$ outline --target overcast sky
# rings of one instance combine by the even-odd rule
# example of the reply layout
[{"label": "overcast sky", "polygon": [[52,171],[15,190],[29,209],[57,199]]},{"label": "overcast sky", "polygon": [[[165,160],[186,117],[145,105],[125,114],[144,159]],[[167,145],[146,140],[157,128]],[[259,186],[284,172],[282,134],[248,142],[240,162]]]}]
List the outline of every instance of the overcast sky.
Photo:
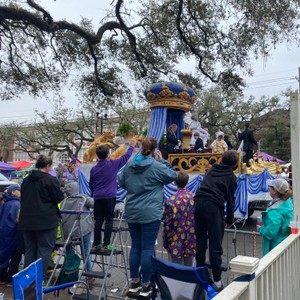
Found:
[{"label": "overcast sky", "polygon": [[[278,95],[287,88],[298,89],[299,83],[296,78],[298,78],[298,67],[300,67],[300,57],[299,48],[289,48],[285,45],[280,45],[277,49],[272,52],[272,57],[265,61],[261,59],[257,61],[253,61],[254,77],[244,77],[248,87],[244,90],[246,96],[253,95],[258,99],[262,96],[274,96]],[[51,0],[40,0],[39,2],[51,13],[56,20],[63,19],[71,20],[76,23],[80,21],[81,16],[92,18],[95,25],[102,19],[112,0],[59,0],[55,1]],[[0,123],[7,122],[14,120],[23,121],[30,121],[34,117],[34,109],[52,111],[51,101],[47,101],[42,99],[33,99],[25,94],[21,100],[17,100],[12,102],[1,102],[0,117]],[[190,67],[185,64],[184,68],[185,70]],[[191,69],[194,70],[195,66],[191,65]]]}]

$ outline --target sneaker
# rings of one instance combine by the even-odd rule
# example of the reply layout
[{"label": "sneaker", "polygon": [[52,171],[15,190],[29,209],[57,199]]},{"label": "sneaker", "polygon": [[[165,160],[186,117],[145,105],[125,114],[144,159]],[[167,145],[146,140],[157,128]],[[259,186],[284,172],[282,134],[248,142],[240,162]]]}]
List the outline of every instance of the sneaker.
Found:
[{"label": "sneaker", "polygon": [[141,290],[139,294],[139,296],[146,297],[147,297],[152,294],[152,286],[150,285],[143,285]]},{"label": "sneaker", "polygon": [[140,281],[136,282],[131,282],[130,288],[129,288],[128,292],[133,293],[139,292],[142,288],[142,285]]},{"label": "sneaker", "polygon": [[224,289],[223,282],[220,287],[216,287],[218,286],[213,282],[212,281],[211,285],[216,292],[219,293]]},{"label": "sneaker", "polygon": [[94,245],[91,249],[91,251],[95,252],[100,250],[103,246],[103,244],[101,243],[98,245]]},{"label": "sneaker", "polygon": [[113,246],[111,245],[103,245],[105,246],[101,247],[100,252],[105,252],[112,251],[113,250]]}]

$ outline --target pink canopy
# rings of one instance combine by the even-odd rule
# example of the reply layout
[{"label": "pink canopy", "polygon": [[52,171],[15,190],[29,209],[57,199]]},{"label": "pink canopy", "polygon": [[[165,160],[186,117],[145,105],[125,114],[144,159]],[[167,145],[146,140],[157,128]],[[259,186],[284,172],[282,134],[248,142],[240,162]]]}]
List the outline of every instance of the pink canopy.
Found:
[{"label": "pink canopy", "polygon": [[18,170],[20,170],[30,167],[32,164],[32,162],[29,162],[25,160],[20,161],[9,164],[14,167]]}]

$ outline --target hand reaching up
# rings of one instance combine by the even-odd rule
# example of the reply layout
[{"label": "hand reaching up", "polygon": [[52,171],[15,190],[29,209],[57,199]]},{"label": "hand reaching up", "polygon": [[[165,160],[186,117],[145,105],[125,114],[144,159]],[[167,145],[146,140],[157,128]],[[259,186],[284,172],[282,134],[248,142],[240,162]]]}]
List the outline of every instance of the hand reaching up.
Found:
[{"label": "hand reaching up", "polygon": [[137,143],[135,139],[131,139],[129,142],[129,144],[130,146],[135,147],[136,143]]}]

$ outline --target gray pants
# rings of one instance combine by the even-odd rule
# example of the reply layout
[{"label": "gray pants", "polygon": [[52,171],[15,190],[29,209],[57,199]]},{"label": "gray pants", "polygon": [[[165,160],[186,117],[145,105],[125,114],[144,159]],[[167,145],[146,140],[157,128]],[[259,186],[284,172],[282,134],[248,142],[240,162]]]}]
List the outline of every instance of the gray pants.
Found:
[{"label": "gray pants", "polygon": [[24,231],[25,253],[25,268],[33,262],[40,258],[42,258],[44,280],[47,273],[48,267],[49,262],[51,258],[51,254],[55,246],[57,233],[57,227],[55,228],[46,230],[34,231]]},{"label": "gray pants", "polygon": [[192,267],[193,265],[193,263],[194,257],[190,257],[176,258],[172,258],[170,254],[168,252],[168,260],[174,263],[180,264],[186,266]]}]

